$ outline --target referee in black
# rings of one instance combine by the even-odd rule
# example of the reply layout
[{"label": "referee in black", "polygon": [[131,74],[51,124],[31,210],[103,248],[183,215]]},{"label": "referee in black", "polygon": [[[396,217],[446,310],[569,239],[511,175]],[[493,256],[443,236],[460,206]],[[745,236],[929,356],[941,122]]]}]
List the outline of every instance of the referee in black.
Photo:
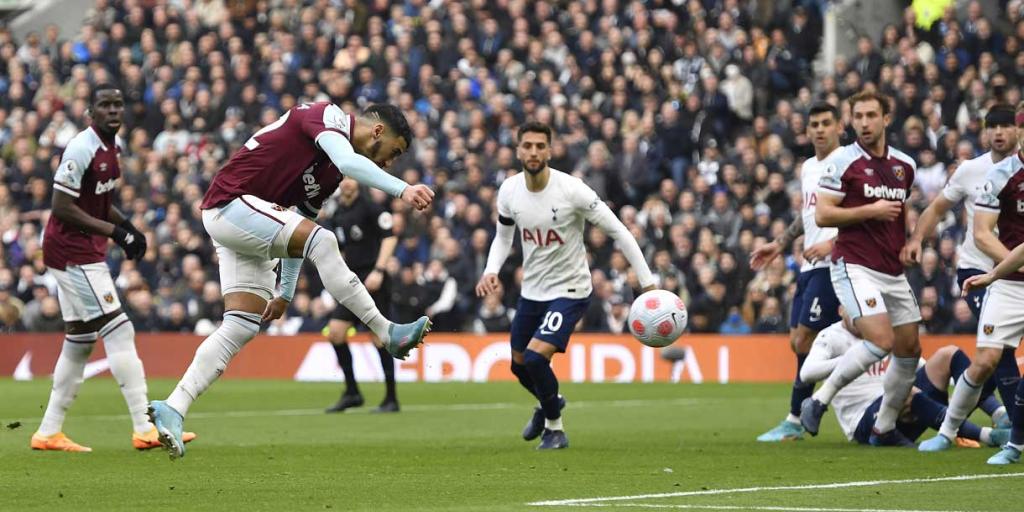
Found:
[{"label": "referee in black", "polygon": [[[387,208],[377,204],[362,194],[358,183],[350,179],[341,181],[339,206],[331,221],[348,265],[364,284],[372,296],[377,307],[386,315],[391,308],[390,295],[390,280],[384,266],[393,254],[398,241],[392,230],[392,215]],[[360,322],[354,314],[339,304],[335,309],[328,326],[328,339],[332,343],[345,379],[345,389],[338,402],[325,411],[329,413],[341,412],[349,408],[363,406],[364,400],[354,376],[352,353],[347,342],[350,329]],[[395,390],[394,360],[376,336],[371,334],[373,342],[377,347],[386,383],[386,393],[384,399],[374,412],[399,412],[399,407]]]}]

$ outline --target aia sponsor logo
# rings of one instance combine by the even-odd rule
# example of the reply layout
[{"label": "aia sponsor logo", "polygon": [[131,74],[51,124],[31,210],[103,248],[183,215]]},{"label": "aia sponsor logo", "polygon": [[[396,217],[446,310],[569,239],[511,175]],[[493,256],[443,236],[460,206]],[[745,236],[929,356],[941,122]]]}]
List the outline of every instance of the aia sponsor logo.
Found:
[{"label": "aia sponsor logo", "polygon": [[565,242],[555,230],[551,229],[547,230],[546,234],[542,234],[540,228],[532,230],[524,228],[522,231],[522,238],[523,242],[531,242],[542,247],[546,247],[554,244],[563,245]]}]

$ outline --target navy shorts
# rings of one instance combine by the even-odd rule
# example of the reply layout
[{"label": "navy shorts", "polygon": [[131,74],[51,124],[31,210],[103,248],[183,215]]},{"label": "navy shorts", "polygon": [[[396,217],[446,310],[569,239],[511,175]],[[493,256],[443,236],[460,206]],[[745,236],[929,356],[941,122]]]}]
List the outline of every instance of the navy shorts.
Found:
[{"label": "navy shorts", "polygon": [[933,383],[929,379],[923,366],[917,370],[914,385],[917,388],[929,398],[941,404],[948,405],[949,401],[948,389],[940,389],[935,387]]},{"label": "navy shorts", "polygon": [[[975,319],[979,319],[982,303],[987,288],[977,288],[969,293],[965,299],[969,307],[974,315]],[[977,269],[957,269],[957,285],[962,289],[964,281],[970,277],[977,275],[984,274],[984,271]]]},{"label": "navy shorts", "polygon": [[523,298],[519,299],[516,312],[512,321],[510,336],[511,347],[513,351],[521,353],[525,351],[531,339],[536,338],[549,343],[557,347],[559,352],[564,352],[575,326],[587,309],[591,299],[588,297],[581,299],[560,298],[549,301],[534,301]]},{"label": "navy shorts", "polygon": [[799,274],[797,281],[797,287],[793,302],[790,323],[790,328],[795,328],[799,325],[803,325],[815,331],[820,331],[840,320],[838,311],[839,301],[833,288],[829,268],[816,268]]},{"label": "navy shorts", "polygon": [[[854,433],[854,441],[860,444],[868,444],[876,418],[882,402],[882,397],[878,397],[865,411]],[[919,419],[912,422],[898,421],[895,428],[908,439],[915,442],[923,433],[929,429],[929,425]]]}]

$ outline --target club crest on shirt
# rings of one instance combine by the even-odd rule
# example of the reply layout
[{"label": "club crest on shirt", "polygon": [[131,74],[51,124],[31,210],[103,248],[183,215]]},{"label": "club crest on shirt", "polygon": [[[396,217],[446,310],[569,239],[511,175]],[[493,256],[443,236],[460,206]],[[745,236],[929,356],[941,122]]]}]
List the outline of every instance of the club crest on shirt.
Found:
[{"label": "club crest on shirt", "polygon": [[99,172],[106,172],[108,165],[106,162],[101,162],[99,165]]},{"label": "club crest on shirt", "polygon": [[983,327],[983,333],[987,335],[991,335],[994,331],[994,325],[992,324],[985,324]]},{"label": "club crest on shirt", "polygon": [[104,301],[109,304],[112,304],[114,300],[113,294],[108,292],[109,293],[104,294]]},{"label": "club crest on shirt", "polygon": [[902,166],[893,166],[892,170],[896,178],[902,181],[905,177],[905,172]]},{"label": "club crest on shirt", "polygon": [[875,298],[869,298],[865,300],[865,304],[870,308],[874,308],[876,306],[877,302]]},{"label": "club crest on shirt", "polygon": [[865,168],[865,174],[868,176],[873,176],[874,172],[874,171],[872,168],[868,167],[869,168]]}]

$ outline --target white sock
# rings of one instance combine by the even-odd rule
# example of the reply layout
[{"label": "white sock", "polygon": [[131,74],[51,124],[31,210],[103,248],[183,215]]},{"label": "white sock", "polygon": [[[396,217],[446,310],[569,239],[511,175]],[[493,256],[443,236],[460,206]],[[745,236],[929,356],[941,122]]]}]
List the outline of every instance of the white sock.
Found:
[{"label": "white sock", "polygon": [[171,406],[183,416],[187,415],[190,405],[223,373],[231,359],[239,352],[244,345],[258,334],[262,315],[232,310],[225,312],[221,326],[202,343],[197,350],[193,360],[187,371],[166,401]]},{"label": "white sock", "polygon": [[1006,446],[1012,447],[1013,448],[1020,452],[1024,452],[1024,445],[1011,442],[1007,442]]},{"label": "white sock", "polygon": [[852,346],[842,357],[837,366],[823,384],[811,397],[824,404],[829,404],[837,392],[865,372],[868,367],[884,358],[889,353],[867,341]]},{"label": "white sock", "polygon": [[[989,427],[982,427],[981,432],[979,436],[979,442],[985,445],[992,446],[991,433],[993,429]],[[954,437],[949,439],[955,439]]]},{"label": "white sock", "polygon": [[999,421],[1000,419],[1008,414],[1005,405],[998,408],[992,413],[991,418],[994,422]]},{"label": "white sock", "polygon": [[391,322],[384,317],[375,305],[372,297],[358,277],[351,271],[342,257],[335,236],[328,231],[318,226],[308,238],[304,252],[306,258],[315,265],[325,287],[333,297],[361,320],[385,344],[389,339],[388,332]]},{"label": "white sock", "polygon": [[955,439],[958,430],[967,417],[976,407],[983,387],[973,383],[965,372],[957,382],[951,396],[945,417],[939,431],[942,435],[951,440]]},{"label": "white sock", "polygon": [[888,432],[894,429],[898,418],[912,389],[916,373],[919,357],[892,357],[890,364],[883,381],[883,399],[877,416],[874,425],[875,430],[880,433]]},{"label": "white sock", "polygon": [[61,431],[67,410],[73,402],[84,379],[84,369],[93,348],[98,335],[94,332],[85,334],[67,334],[60,354],[54,369],[52,390],[44,416],[38,431],[41,436],[51,436]]},{"label": "white sock", "polygon": [[801,424],[799,416],[796,416],[791,413],[789,413],[786,418],[785,421],[796,425],[800,425]]},{"label": "white sock", "polygon": [[127,315],[122,313],[100,329],[99,333],[103,340],[111,372],[119,385],[129,410],[134,430],[144,434],[153,428],[147,417],[147,386],[142,362],[138,357],[135,345],[135,330]]},{"label": "white sock", "polygon": [[555,419],[545,419],[545,428],[549,430],[556,431],[564,430],[561,417]]}]

